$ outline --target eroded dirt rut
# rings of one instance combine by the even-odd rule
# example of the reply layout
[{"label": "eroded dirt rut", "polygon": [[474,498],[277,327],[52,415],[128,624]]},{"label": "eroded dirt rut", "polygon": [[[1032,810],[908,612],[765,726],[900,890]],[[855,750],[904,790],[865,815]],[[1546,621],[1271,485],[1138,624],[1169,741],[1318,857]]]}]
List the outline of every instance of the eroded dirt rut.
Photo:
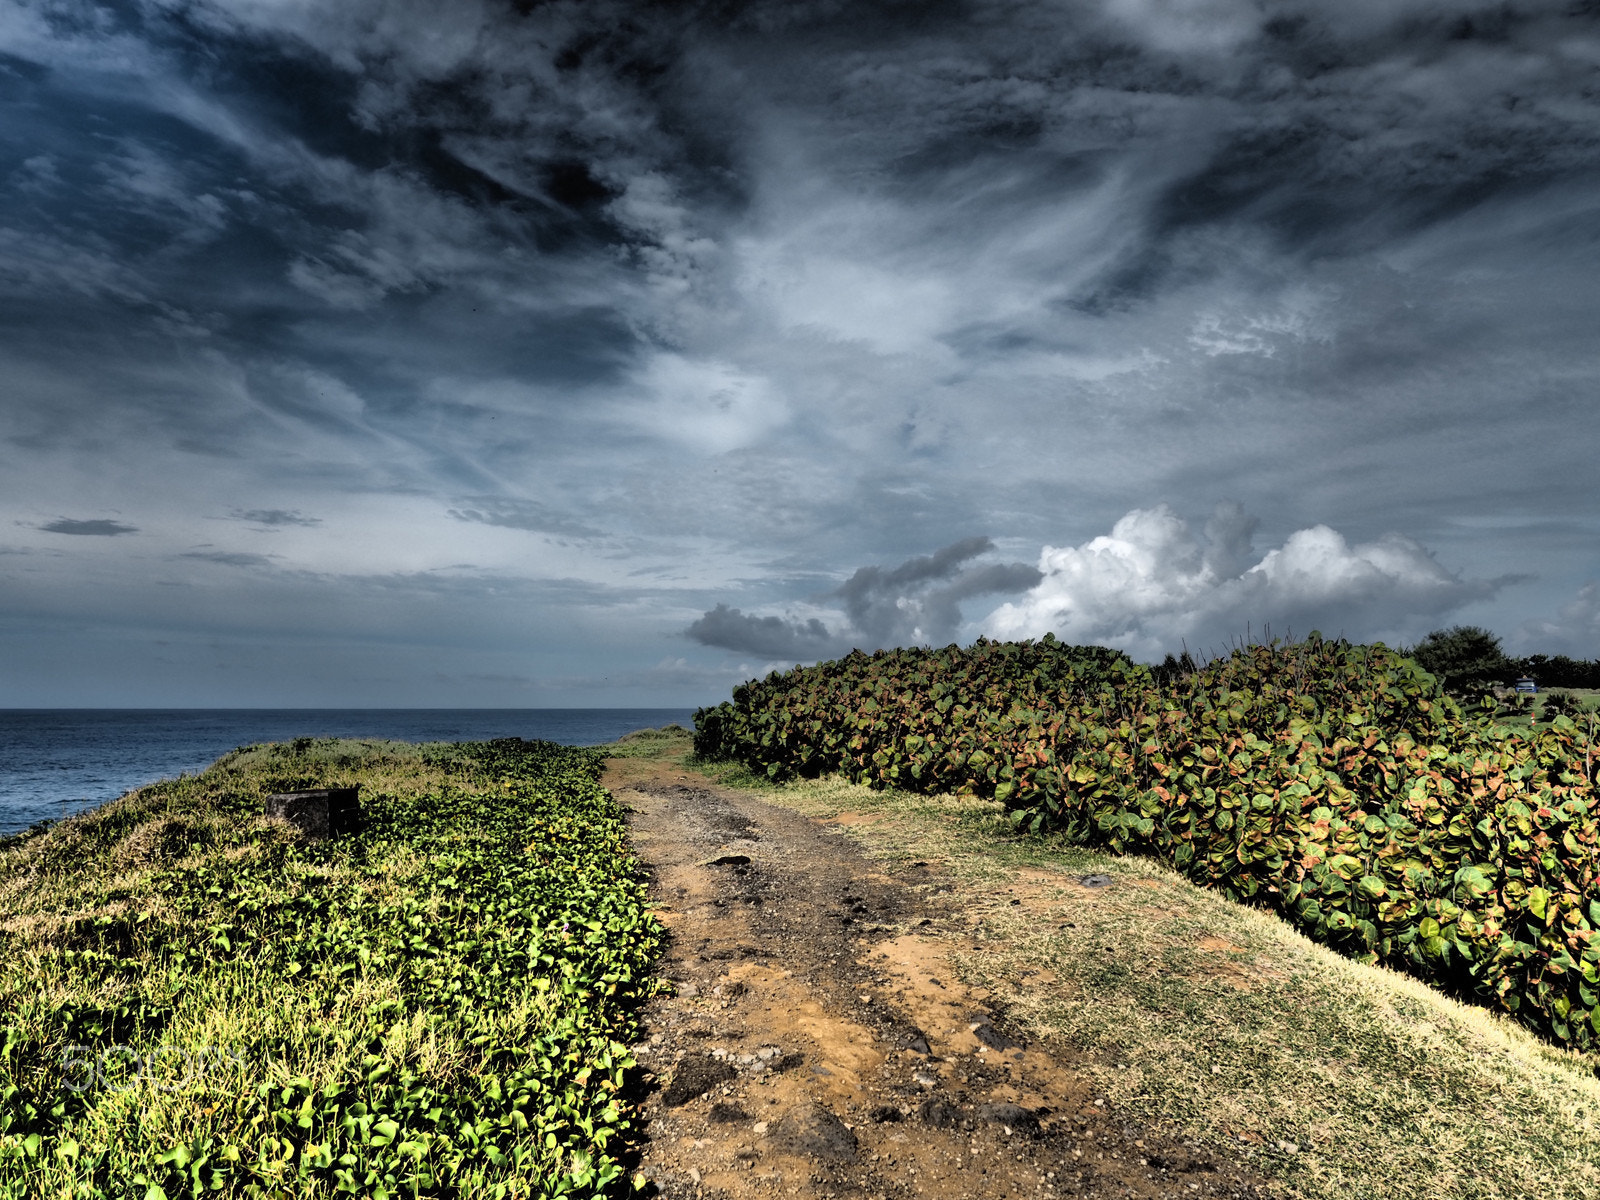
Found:
[{"label": "eroded dirt rut", "polygon": [[949,967],[942,931],[956,914],[948,884],[926,863],[888,871],[866,859],[833,827],[665,766],[615,760],[608,784],[629,810],[638,852],[652,875],[652,897],[673,938],[663,966],[678,995],[653,1002],[646,1016],[651,1033],[639,1056],[646,1071],[648,1138],[640,1169],[667,1200],[776,1196],[950,1200],[1012,1196],[1269,1198],[1277,1193],[1245,1170],[1121,1118],[1062,1060],[1043,1047],[1019,1044],[984,993],[962,987]]}]

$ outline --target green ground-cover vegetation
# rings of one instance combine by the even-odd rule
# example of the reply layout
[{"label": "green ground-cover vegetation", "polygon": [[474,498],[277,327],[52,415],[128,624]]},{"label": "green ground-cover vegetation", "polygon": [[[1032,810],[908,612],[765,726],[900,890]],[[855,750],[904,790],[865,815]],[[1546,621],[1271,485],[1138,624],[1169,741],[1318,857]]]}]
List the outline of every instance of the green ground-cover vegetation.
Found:
[{"label": "green ground-cover vegetation", "polygon": [[1363,961],[1389,965],[1505,1012],[1561,1044],[1600,1049],[1600,812],[1594,783],[1600,762],[1591,732],[1566,716],[1507,737],[1488,706],[1466,710],[1411,659],[1382,646],[1356,646],[1314,636],[1302,643],[1248,646],[1201,668],[1159,675],[1103,648],[1066,647],[1052,640],[859,654],[742,685],[731,701],[696,714],[696,751],[706,758],[733,758],[769,780],[838,774],[858,784],[999,800],[1021,828],[1155,856],[1191,880],[1278,912],[1311,937]]},{"label": "green ground-cover vegetation", "polygon": [[[600,786],[597,752],[520,741],[430,746],[304,740],[235,752],[202,774],[165,782],[0,848],[0,1187],[8,1197],[315,1196],[556,1196],[616,1191],[635,1118],[623,1095],[634,1018],[662,932],[648,915],[618,807]],[[362,783],[365,822],[361,831],[306,846],[287,825],[261,818],[261,795],[288,788]]]}]

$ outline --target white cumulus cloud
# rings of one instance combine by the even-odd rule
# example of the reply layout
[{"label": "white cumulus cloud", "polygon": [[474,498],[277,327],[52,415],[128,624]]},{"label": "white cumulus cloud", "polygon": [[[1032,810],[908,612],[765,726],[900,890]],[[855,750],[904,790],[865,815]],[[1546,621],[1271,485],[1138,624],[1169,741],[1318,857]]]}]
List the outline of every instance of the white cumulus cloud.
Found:
[{"label": "white cumulus cloud", "polygon": [[1503,581],[1472,581],[1449,571],[1418,541],[1396,532],[1354,546],[1336,530],[1322,524],[1293,532],[1282,545],[1257,556],[1252,540],[1257,521],[1236,504],[1224,503],[1198,532],[1166,505],[1130,511],[1108,533],[1076,546],[1043,548],[1038,565],[1043,579],[1021,599],[1001,605],[983,622],[986,634],[1001,638],[1039,637],[1048,631],[1069,642],[1111,644],[1144,658],[1158,657],[1185,644],[1202,650],[1269,625],[1275,632],[1321,630],[1358,638],[1415,636],[1430,621],[1465,604],[1492,595]]}]

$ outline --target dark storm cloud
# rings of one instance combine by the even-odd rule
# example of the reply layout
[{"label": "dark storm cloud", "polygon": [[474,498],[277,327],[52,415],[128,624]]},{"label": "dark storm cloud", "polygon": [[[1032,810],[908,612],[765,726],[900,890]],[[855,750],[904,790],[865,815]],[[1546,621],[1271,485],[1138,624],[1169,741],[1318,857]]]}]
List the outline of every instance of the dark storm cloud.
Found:
[{"label": "dark storm cloud", "polygon": [[39,526],[43,531],[52,533],[85,536],[112,537],[136,533],[139,528],[109,519],[81,519],[61,518]]},{"label": "dark storm cloud", "polygon": [[322,524],[321,519],[305,515],[295,510],[273,509],[235,511],[231,514],[232,519],[271,529],[293,526],[310,528]]},{"label": "dark storm cloud", "polygon": [[[534,86],[541,71],[535,55],[518,71],[510,59],[532,50],[540,32],[504,21],[506,61],[477,68],[470,53],[418,75],[409,55],[329,15],[330,27],[275,28],[270,14],[231,14],[226,5],[148,6],[112,14],[91,4],[68,5],[10,29],[20,67],[0,76],[9,119],[0,135],[0,304],[18,302],[7,323],[81,333],[86,312],[99,310],[95,325],[195,341],[251,373],[297,361],[349,382],[383,372],[391,347],[348,336],[328,348],[302,320],[439,297],[419,316],[443,351],[461,343],[442,328],[475,311],[483,362],[504,361],[506,340],[481,337],[520,309],[525,345],[530,311],[559,323],[567,307],[593,311],[592,328],[614,332],[597,343],[583,330],[559,338],[567,376],[606,370],[617,324],[604,310],[605,274],[584,250],[625,239],[593,215],[606,190],[584,197],[579,113],[569,99],[552,114],[545,103],[563,87],[558,72],[521,99],[527,111],[494,115],[467,79],[508,88],[507,70]],[[254,420],[211,431],[216,419],[172,389],[129,387],[114,376],[128,352],[102,365],[74,353],[76,374],[100,375],[125,406],[150,409],[167,436],[198,415],[202,444],[245,443]],[[453,138],[490,139],[527,165],[528,187],[508,189],[445,147]],[[96,404],[56,405],[53,419],[36,421],[42,439],[93,421]],[[382,389],[402,401],[420,382],[410,372]],[[29,357],[48,371],[55,357],[36,344]]]},{"label": "dark storm cloud", "polygon": [[[188,256],[271,282],[280,321],[295,298],[351,310],[493,276],[496,250],[525,267],[604,243],[627,247],[645,272],[685,279],[698,273],[687,207],[718,223],[747,200],[744,136],[755,118],[739,119],[734,74],[771,67],[752,97],[769,106],[807,108],[852,136],[847,155],[871,156],[908,186],[951,189],[1004,162],[989,187],[1000,210],[1101,183],[1129,156],[1187,144],[1149,195],[1145,230],[1078,290],[1078,303],[1099,305],[1202,266],[1173,244],[1193,229],[1236,224],[1269,230],[1302,253],[1348,249],[1485,198],[1593,165],[1593,104],[1581,98],[1582,57],[1562,53],[1562,39],[1593,24],[1556,6],[1459,6],[1448,16],[1403,7],[1363,25],[1308,6],[1207,5],[1210,26],[1138,17],[1141,7],[955,5],[907,24],[903,9],[791,10],[763,5],[668,11],[641,5],[553,6],[520,16],[495,6],[466,6],[436,41],[398,37],[385,5],[357,4],[348,11],[277,11],[216,4],[140,10],[118,22],[85,22],[48,75],[12,79],[29,121],[12,138],[12,177],[30,226],[72,252],[11,265],[78,293],[147,306],[167,300]],[[94,130],[104,94],[71,89],[96,44],[136,51],[144,79],[120,81],[122,129]],[[68,216],[46,202],[67,188],[85,203]],[[165,76],[190,80],[177,98],[149,86]],[[784,42],[763,31],[782,23]]]},{"label": "dark storm cloud", "polygon": [[[304,318],[404,311],[431,350],[380,385],[392,405],[414,405],[422,378],[450,347],[476,344],[480,362],[504,360],[512,340],[500,331],[507,312],[532,305],[541,328],[576,319],[534,370],[602,379],[656,338],[682,339],[731,304],[727,239],[759,190],[767,148],[800,149],[805,127],[833,141],[840,174],[867,177],[915,214],[922,259],[935,263],[966,235],[1033,223],[1053,204],[1120,189],[1124,215],[1048,304],[1095,315],[1124,310],[1240,265],[1234,233],[1262,236],[1289,258],[1357,254],[1482,204],[1593,170],[1597,104],[1583,84],[1596,20],[1565,5],[1404,5],[1355,15],[1310,5],[1214,2],[1179,11],[1148,5],[951,4],[911,15],[903,6],[641,5],[462,6],[426,37],[386,3],[303,9],[209,3],[110,10],[67,4],[81,19],[23,22],[6,84],[17,120],[0,139],[10,197],[0,241],[0,275],[44,324],[100,304],[119,322],[206,342],[236,359],[300,357],[347,381],[395,372],[394,344],[346,335],[336,348],[312,344]],[[1030,319],[959,321],[940,333],[978,358],[1025,346],[1060,347],[1046,307]],[[133,394],[166,424],[181,421],[191,404]],[[437,336],[469,313],[481,336]],[[650,289],[670,289],[683,302],[651,303]],[[582,360],[557,367],[557,344]]]},{"label": "dark storm cloud", "polygon": [[916,557],[888,570],[875,566],[861,567],[833,594],[841,599],[854,629],[867,639],[866,649],[905,644],[936,644],[950,641],[961,625],[960,601],[986,593],[1022,591],[1037,584],[1042,577],[1038,569],[1019,563],[966,567],[971,560],[994,549],[988,537],[965,538],[928,556]]},{"label": "dark storm cloud", "polygon": [[255,568],[272,566],[273,561],[271,556],[254,553],[210,550],[199,550],[182,553],[179,557],[210,562],[226,566]]},{"label": "dark storm cloud", "polygon": [[[686,279],[697,272],[690,212],[718,225],[747,202],[758,117],[790,108],[851,136],[840,152],[911,188],[964,189],[986,172],[990,203],[1024,212],[1046,194],[1086,190],[1145,153],[1160,153],[1140,232],[1078,291],[1080,303],[1099,304],[1202,266],[1173,243],[1192,230],[1237,224],[1271,231],[1302,254],[1348,250],[1509,191],[1592,168],[1596,129],[1581,41],[1596,21],[1566,4],[1406,6],[1357,18],[1308,4],[1211,3],[1184,15],[1145,5],[950,4],[911,17],[903,7],[552,5],[521,13],[493,4],[461,6],[431,37],[401,36],[393,5],[364,2],[329,10],[214,4],[155,6],[82,21],[22,43],[41,63],[9,78],[27,120],[8,138],[19,213],[78,252],[51,265],[63,287],[149,304],[175,281],[169,269],[197,250],[340,310],[492,276],[496,250],[524,267],[606,243],[629,248],[644,271]],[[88,60],[97,48],[120,51],[140,74],[95,76]],[[46,204],[67,186],[86,203],[69,215]],[[105,130],[107,90],[123,102]]]},{"label": "dark storm cloud", "polygon": [[1042,572],[1024,564],[968,565],[994,548],[988,537],[970,537],[925,556],[917,556],[891,568],[868,566],[857,569],[844,584],[820,597],[842,601],[845,619],[833,630],[818,617],[802,619],[753,615],[720,603],[689,626],[686,636],[704,645],[777,660],[812,661],[842,654],[853,648],[870,650],[899,645],[950,642],[962,626],[961,601],[985,594],[1022,592],[1041,582]]},{"label": "dark storm cloud", "polygon": [[690,625],[685,632],[690,639],[706,646],[730,650],[771,660],[813,661],[842,653],[849,648],[817,618],[800,621],[771,616],[759,617],[719,603]]}]

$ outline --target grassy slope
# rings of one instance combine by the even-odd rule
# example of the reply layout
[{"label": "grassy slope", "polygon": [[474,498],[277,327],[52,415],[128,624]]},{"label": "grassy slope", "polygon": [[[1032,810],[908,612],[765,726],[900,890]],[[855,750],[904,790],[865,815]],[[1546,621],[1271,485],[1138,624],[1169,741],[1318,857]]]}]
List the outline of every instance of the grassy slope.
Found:
[{"label": "grassy slope", "polygon": [[[92,813],[0,847],[0,1092],[0,1195],[180,1195],[199,1182],[235,1194],[380,1196],[422,1179],[425,1195],[453,1186],[470,1195],[591,1192],[621,1168],[600,1150],[629,1124],[611,1102],[627,1058],[627,1015],[600,994],[635,992],[658,937],[622,846],[620,813],[599,788],[593,758],[547,771],[447,748],[346,741],[236,751],[204,773],[148,787]],[[261,794],[290,787],[361,783],[368,831],[299,849],[286,826],[259,818]],[[74,1090],[89,1074],[87,1055],[101,1075],[86,1091]]]},{"label": "grassy slope", "polygon": [[[935,860],[957,881],[954,905],[971,934],[950,939],[954,960],[968,981],[989,988],[1015,1022],[1050,1043],[1083,1052],[1080,1063],[1114,1104],[1132,1113],[1173,1123],[1189,1135],[1241,1156],[1314,1200],[1593,1200],[1600,1197],[1600,1085],[1588,1060],[1545,1044],[1504,1019],[1450,999],[1403,975],[1354,963],[1307,940],[1274,916],[1230,903],[1148,860],[1110,857],[1046,837],[1018,837],[996,803],[882,792],[827,779],[772,788],[738,769],[700,763],[698,768],[731,785],[764,789],[772,801],[824,818],[846,811],[882,817],[845,830],[875,856]],[[683,738],[650,742],[653,753],[688,758],[689,743]],[[1073,882],[1091,872],[1111,875],[1114,885],[1090,892]]]},{"label": "grassy slope", "polygon": [[[1530,729],[1551,729],[1551,720],[1547,719],[1544,706],[1551,697],[1565,694],[1576,698],[1587,714],[1600,714],[1600,689],[1577,689],[1557,688],[1539,693],[1535,702],[1523,715],[1503,715],[1498,718],[1498,726],[1501,732],[1509,736],[1515,736]],[[1600,715],[1591,718],[1600,723]],[[1580,721],[1580,728],[1584,727]]]}]

